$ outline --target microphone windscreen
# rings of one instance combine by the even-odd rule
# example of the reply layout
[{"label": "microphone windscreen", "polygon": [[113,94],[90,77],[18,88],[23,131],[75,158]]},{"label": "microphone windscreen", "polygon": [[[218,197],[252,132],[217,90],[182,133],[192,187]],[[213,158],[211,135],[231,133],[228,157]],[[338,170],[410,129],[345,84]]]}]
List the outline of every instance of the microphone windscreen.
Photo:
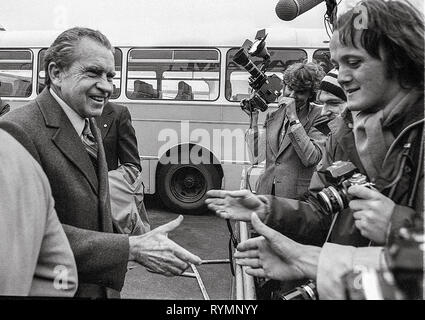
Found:
[{"label": "microphone windscreen", "polygon": [[314,7],[325,0],[280,0],[275,7],[275,11],[277,15],[281,20],[290,21],[294,19],[298,16]]}]

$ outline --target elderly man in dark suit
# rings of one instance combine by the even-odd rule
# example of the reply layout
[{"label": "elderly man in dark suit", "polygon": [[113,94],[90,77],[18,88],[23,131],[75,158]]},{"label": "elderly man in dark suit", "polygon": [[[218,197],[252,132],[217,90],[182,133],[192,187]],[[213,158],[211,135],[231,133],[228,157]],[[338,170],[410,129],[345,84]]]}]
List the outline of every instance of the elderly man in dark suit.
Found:
[{"label": "elderly man in dark suit", "polygon": [[85,28],[72,28],[60,34],[47,51],[45,57],[46,88],[34,101],[23,107],[10,112],[4,116],[5,121],[13,122],[29,136],[35,146],[34,158],[38,159],[50,182],[59,219],[63,226],[74,254],[78,270],[79,288],[76,295],[80,297],[116,297],[123,286],[128,260],[135,260],[151,271],[170,276],[180,274],[192,263],[199,264],[200,258],[192,254],[169,239],[166,235],[182,222],[182,216],[141,236],[129,236],[122,234],[114,234],[110,208],[106,159],[99,131],[93,117],[100,116],[104,107],[112,93],[112,80],[115,74],[113,48],[107,38],[100,32]]}]

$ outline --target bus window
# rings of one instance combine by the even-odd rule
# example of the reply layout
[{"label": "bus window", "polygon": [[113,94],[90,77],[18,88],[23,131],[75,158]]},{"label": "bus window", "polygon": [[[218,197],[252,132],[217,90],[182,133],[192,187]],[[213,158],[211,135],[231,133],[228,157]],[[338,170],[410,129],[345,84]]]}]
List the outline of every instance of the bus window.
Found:
[{"label": "bus window", "polygon": [[113,92],[111,98],[111,99],[115,99],[119,97],[120,96],[121,88],[121,76],[122,56],[122,52],[119,48],[115,48],[114,58],[115,62],[115,71],[116,73],[113,79]]},{"label": "bus window", "polygon": [[129,52],[127,84],[127,96],[131,99],[153,99],[176,100],[197,100],[212,101],[217,99],[219,94],[219,76],[220,70],[219,53],[217,50],[195,49],[134,49]]},{"label": "bus window", "polygon": [[32,76],[33,58],[31,50],[0,50],[0,97],[27,97],[31,96],[32,90]]},{"label": "bus window", "polygon": [[[225,95],[227,100],[232,101],[240,101],[244,98],[248,98],[252,88],[248,85],[250,74],[233,61],[233,57],[239,48],[231,48],[227,54],[226,77],[226,88]],[[307,53],[301,49],[284,49],[270,48],[269,51],[271,57],[271,61],[267,70],[266,74],[269,75],[275,74],[282,79],[284,70],[290,65],[297,62],[301,62],[307,59]],[[251,59],[257,67],[262,61],[259,57],[251,57]]]},{"label": "bus window", "polygon": [[[114,56],[115,62],[115,68],[116,74],[113,80],[113,91],[111,99],[115,99],[120,96],[121,80],[121,75],[122,55],[122,51],[116,47],[115,50]],[[40,93],[44,89],[45,85],[45,78],[44,57],[47,49],[45,48],[40,50],[39,54],[38,63],[38,78],[37,93]]]},{"label": "bus window", "polygon": [[332,68],[333,70],[333,66],[330,60],[330,53],[329,49],[317,49],[313,54],[313,62],[318,63],[323,69],[325,73],[328,73]]}]

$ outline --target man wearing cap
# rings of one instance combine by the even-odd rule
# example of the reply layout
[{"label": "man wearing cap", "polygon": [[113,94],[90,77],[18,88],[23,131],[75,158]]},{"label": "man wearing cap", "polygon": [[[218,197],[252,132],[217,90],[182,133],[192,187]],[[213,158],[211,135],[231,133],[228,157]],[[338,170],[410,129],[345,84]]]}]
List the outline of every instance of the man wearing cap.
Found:
[{"label": "man wearing cap", "polygon": [[316,120],[315,127],[324,133],[329,135],[332,132],[336,132],[337,128],[337,121],[333,120],[338,116],[345,110],[347,103],[347,98],[344,91],[339,84],[337,80],[338,76],[338,70],[334,69],[329,71],[325,77],[321,81],[317,95],[317,98],[316,102],[322,106],[321,118]]},{"label": "man wearing cap", "polygon": [[322,79],[317,96],[317,100],[321,102],[323,107],[322,111],[322,115],[328,114],[334,117],[342,113],[345,109],[347,101],[346,95],[337,80],[338,76],[338,70],[334,69],[329,71],[326,76]]}]

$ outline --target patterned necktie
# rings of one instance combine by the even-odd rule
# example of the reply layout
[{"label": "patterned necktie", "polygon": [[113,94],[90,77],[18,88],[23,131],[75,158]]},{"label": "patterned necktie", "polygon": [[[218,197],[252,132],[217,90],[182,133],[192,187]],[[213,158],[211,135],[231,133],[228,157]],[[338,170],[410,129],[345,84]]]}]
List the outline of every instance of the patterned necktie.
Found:
[{"label": "patterned necktie", "polygon": [[95,159],[97,159],[98,151],[98,145],[95,138],[94,137],[90,128],[90,123],[88,118],[85,118],[85,123],[81,139],[84,146],[89,155]]},{"label": "patterned necktie", "polygon": [[289,120],[285,117],[284,123],[281,128],[279,138],[279,147],[280,147],[285,137],[288,130],[289,124]]}]

